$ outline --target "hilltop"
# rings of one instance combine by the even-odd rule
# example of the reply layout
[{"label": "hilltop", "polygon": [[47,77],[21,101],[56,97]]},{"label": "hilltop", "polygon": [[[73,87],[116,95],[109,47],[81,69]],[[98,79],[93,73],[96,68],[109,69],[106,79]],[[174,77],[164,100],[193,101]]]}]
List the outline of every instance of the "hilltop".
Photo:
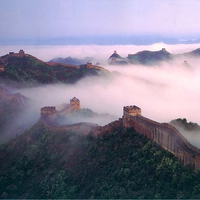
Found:
[{"label": "hilltop", "polygon": [[191,56],[195,57],[199,57],[200,55],[200,48],[196,49],[190,52],[183,53],[182,55]]},{"label": "hilltop", "polygon": [[154,64],[158,62],[163,61],[164,61],[172,59],[172,55],[163,48],[162,50],[156,51],[142,51],[135,54],[129,54],[127,60],[132,64],[144,64],[142,65],[151,64],[149,65]]},{"label": "hilltop", "polygon": [[73,65],[60,63],[50,62],[44,62],[33,56],[28,54],[25,54],[23,50],[20,50],[19,53],[10,52],[10,53],[4,56],[0,57],[0,78],[6,80],[8,84],[11,80],[25,85],[27,84],[32,85],[37,84],[60,83],[60,82],[67,83],[73,83],[86,76],[93,76],[104,75],[108,73],[108,71],[101,67],[93,65],[90,63],[82,65]]}]

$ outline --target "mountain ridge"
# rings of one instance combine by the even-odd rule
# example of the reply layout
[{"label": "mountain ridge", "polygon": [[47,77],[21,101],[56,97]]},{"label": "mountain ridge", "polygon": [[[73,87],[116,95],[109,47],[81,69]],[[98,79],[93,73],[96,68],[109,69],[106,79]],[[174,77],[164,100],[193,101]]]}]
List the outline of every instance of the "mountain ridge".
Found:
[{"label": "mountain ridge", "polygon": [[23,50],[20,50],[19,53],[10,52],[10,53],[1,57],[0,58],[1,63],[0,64],[0,78],[4,79],[11,80],[25,84],[27,83],[32,84],[40,84],[57,83],[61,82],[66,83],[73,83],[77,81],[86,76],[95,76],[109,74],[108,70],[105,69],[99,66],[92,65],[92,63],[76,66],[76,65],[57,63],[49,62],[45,62],[29,54],[25,54]]},{"label": "mountain ridge", "polygon": [[162,50],[154,51],[146,50],[140,51],[136,53],[132,54],[128,54],[128,56],[124,58],[117,54],[118,55],[116,58],[115,54],[113,54],[109,57],[108,62],[109,64],[114,65],[134,64],[148,65],[150,66],[153,65],[158,64],[161,62],[165,61],[167,62],[179,57],[184,58],[189,56],[192,57],[200,57],[200,48],[198,48],[190,52],[187,52],[179,54],[172,54],[168,52],[165,48],[160,49]]}]

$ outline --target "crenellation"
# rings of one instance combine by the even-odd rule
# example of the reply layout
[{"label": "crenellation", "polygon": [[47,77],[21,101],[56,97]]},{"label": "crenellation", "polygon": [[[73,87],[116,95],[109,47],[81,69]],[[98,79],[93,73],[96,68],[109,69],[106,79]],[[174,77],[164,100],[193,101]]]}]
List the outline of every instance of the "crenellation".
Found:
[{"label": "crenellation", "polygon": [[194,169],[200,169],[200,150],[195,147],[189,143],[177,129],[171,125],[166,123],[159,123],[157,122],[144,117],[141,114],[141,110],[139,107],[135,106],[126,106],[122,109],[124,110],[123,119],[123,126],[126,128],[133,127],[137,132],[147,136],[149,138],[157,143],[165,149],[174,154],[182,164],[187,165]]},{"label": "crenellation", "polygon": [[[134,127],[135,131],[141,134],[145,135],[150,139],[154,141],[161,146],[166,150],[174,154],[182,164],[190,166],[193,169],[200,169],[200,150],[189,143],[177,129],[171,125],[167,123],[160,123],[147,118],[141,115],[141,108],[134,105],[130,106],[123,106],[123,117],[116,121],[110,123],[104,127],[100,127],[96,125],[93,127],[88,124],[84,124],[84,128],[88,130],[93,130],[95,135],[106,133],[110,133],[121,127],[127,128]],[[61,111],[57,111],[54,106],[49,106],[41,108],[41,119],[43,119],[47,126],[52,127],[56,129],[69,129],[71,125],[55,127],[50,123],[51,121],[46,120],[57,114],[61,114]],[[73,112],[80,108],[80,101],[75,97],[70,99],[70,103],[64,110],[68,112]],[[72,126],[75,128],[82,127],[81,123],[79,127],[79,125]]]},{"label": "crenellation", "polygon": [[24,50],[21,49],[18,54],[20,57],[23,57],[25,54]]},{"label": "crenellation", "polygon": [[70,113],[80,109],[80,103],[79,98],[78,100],[75,96],[74,98],[70,99],[70,104],[68,104],[61,110],[60,111],[56,110],[56,107],[54,106],[46,106],[42,108],[41,109],[41,116],[43,119],[44,115],[46,117],[52,117],[53,115],[65,113]]},{"label": "crenellation", "polygon": [[124,106],[124,114],[132,115],[133,116],[137,115],[141,115],[141,109],[138,107],[134,105],[130,106]]},{"label": "crenellation", "polygon": [[8,56],[14,56],[23,57],[25,54],[24,50],[22,48],[21,51],[20,49],[18,53],[13,52],[9,52]]},{"label": "crenellation", "polygon": [[46,106],[42,108],[41,109],[41,115],[42,117],[47,116],[53,116],[56,112],[56,107],[54,106]]},{"label": "crenellation", "polygon": [[70,99],[70,106],[71,106],[73,110],[79,110],[80,108],[80,103],[79,98],[78,100],[75,96],[74,98]]}]

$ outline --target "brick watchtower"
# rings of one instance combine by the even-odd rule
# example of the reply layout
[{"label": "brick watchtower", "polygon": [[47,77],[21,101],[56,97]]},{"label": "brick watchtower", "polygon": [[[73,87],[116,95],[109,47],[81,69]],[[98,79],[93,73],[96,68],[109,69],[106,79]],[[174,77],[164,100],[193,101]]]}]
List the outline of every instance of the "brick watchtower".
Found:
[{"label": "brick watchtower", "polygon": [[138,107],[134,105],[132,106],[124,106],[123,111],[123,123],[124,127],[129,127],[130,123],[130,119],[132,115],[133,116],[141,115],[141,108]]},{"label": "brick watchtower", "polygon": [[74,110],[79,110],[80,108],[80,103],[79,98],[78,100],[75,96],[73,99],[70,99],[70,105],[73,111]]},{"label": "brick watchtower", "polygon": [[18,54],[21,58],[22,57],[25,55],[25,52],[22,50],[20,50]]},{"label": "brick watchtower", "polygon": [[54,115],[55,113],[56,115],[56,107],[52,106],[47,106],[42,108],[41,109],[41,117],[50,117]]}]

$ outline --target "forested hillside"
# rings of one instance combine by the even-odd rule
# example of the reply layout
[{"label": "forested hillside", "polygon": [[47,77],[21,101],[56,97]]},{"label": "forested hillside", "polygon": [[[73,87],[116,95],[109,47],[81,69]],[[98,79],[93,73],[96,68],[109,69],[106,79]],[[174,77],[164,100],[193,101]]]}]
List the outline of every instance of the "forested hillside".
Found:
[{"label": "forested hillside", "polygon": [[1,62],[5,64],[4,71],[0,72],[0,78],[4,79],[8,84],[11,80],[22,84],[26,86],[38,84],[59,83],[61,82],[66,83],[73,83],[77,81],[86,76],[92,75],[107,74],[108,71],[101,67],[93,66],[87,67],[87,65],[78,66],[72,65],[68,65],[60,63],[47,63],[40,60],[30,55],[26,54],[22,56],[18,56],[18,54],[10,54],[0,57]]},{"label": "forested hillside", "polygon": [[117,130],[111,134],[105,134],[96,138],[91,135],[86,136],[72,132],[56,132],[44,128],[43,124],[39,122],[20,136],[7,144],[1,145],[0,152],[0,157],[1,161],[0,168],[0,197],[3,198],[132,198],[200,198],[200,172],[191,170],[181,165],[172,154],[164,150],[153,142],[149,140],[144,136],[137,133],[132,129],[126,130],[123,129]]}]

